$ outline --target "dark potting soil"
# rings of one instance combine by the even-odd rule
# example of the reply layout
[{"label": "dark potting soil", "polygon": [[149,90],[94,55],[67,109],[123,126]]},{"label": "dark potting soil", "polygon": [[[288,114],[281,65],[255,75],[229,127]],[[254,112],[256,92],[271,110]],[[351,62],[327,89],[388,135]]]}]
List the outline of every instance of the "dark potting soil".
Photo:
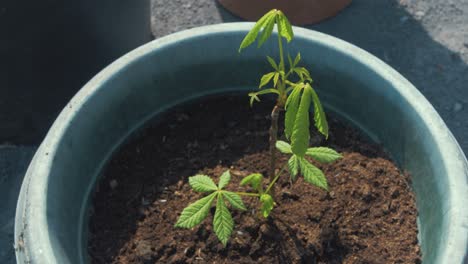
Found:
[{"label": "dark potting soil", "polygon": [[[324,171],[329,183],[330,191],[326,192],[303,181],[301,177],[291,186],[288,174],[282,175],[276,190],[277,205],[268,219],[258,216],[259,205],[255,198],[243,198],[249,212],[232,211],[235,224],[234,231],[225,249],[211,230],[214,210],[202,224],[190,230],[173,228],[180,213],[189,203],[201,197],[200,193],[193,192],[187,182],[189,176],[201,173],[217,178],[227,169],[231,169],[232,179],[226,190],[249,191],[238,186],[242,177],[255,172],[267,174],[269,162],[268,145],[269,112],[272,108],[272,102],[263,101],[250,108],[246,97],[225,97],[207,99],[176,109],[164,115],[163,121],[151,125],[140,131],[117,152],[108,163],[93,198],[89,230],[88,252],[93,263],[419,263],[421,259],[417,238],[417,212],[408,174],[401,172],[378,145],[372,144],[352,128],[329,116],[330,130],[329,140],[314,135],[310,144],[330,146],[343,153],[343,159],[327,165],[313,163]],[[279,154],[278,170],[287,160],[287,156]]]}]

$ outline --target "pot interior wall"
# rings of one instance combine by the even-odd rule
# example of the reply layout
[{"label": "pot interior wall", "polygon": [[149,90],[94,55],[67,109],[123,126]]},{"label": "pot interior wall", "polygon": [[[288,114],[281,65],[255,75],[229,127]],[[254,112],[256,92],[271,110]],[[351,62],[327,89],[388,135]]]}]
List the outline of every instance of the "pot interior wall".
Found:
[{"label": "pot interior wall", "polygon": [[[87,216],[90,195],[102,167],[116,149],[132,132],[158,113],[182,102],[206,95],[251,89],[257,84],[260,76],[270,70],[264,56],[275,54],[275,42],[269,43],[262,49],[250,48],[240,54],[236,51],[244,33],[234,32],[217,33],[179,40],[168,46],[169,38],[158,42],[159,48],[153,49],[154,43],[147,45],[132,54],[138,58],[125,57],[96,77],[67,106],[69,114],[74,117],[64,131],[63,139],[52,153],[55,161],[51,168],[47,198],[47,218],[50,239],[55,246],[54,256],[74,262],[86,262]],[[425,262],[436,258],[447,236],[447,217],[446,213],[448,186],[445,175],[446,167],[438,153],[434,139],[417,113],[423,109],[414,109],[414,102],[407,102],[390,82],[378,74],[374,69],[327,45],[310,41],[299,36],[288,48],[293,57],[299,49],[305,66],[309,67],[320,96],[328,109],[333,110],[359,127],[374,140],[383,144],[402,168],[411,172],[419,213],[420,243],[422,247]],[[100,78],[117,69],[108,80]],[[43,145],[41,149],[46,153],[49,146]],[[75,105],[83,99],[87,99],[83,105]],[[93,90],[89,88],[98,85],[99,89]],[[125,62],[129,62],[125,67],[119,66]]]}]

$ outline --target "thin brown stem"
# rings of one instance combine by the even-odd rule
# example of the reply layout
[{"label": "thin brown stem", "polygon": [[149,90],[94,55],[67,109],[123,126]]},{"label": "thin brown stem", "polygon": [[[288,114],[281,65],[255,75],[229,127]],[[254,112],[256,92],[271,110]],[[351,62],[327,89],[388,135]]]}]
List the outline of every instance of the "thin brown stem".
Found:
[{"label": "thin brown stem", "polygon": [[276,154],[276,146],[278,130],[278,122],[279,114],[282,109],[280,106],[276,105],[275,106],[272,111],[271,116],[271,124],[269,132],[270,136],[270,141],[269,139],[270,147],[270,164],[269,177],[272,182],[275,176]]}]

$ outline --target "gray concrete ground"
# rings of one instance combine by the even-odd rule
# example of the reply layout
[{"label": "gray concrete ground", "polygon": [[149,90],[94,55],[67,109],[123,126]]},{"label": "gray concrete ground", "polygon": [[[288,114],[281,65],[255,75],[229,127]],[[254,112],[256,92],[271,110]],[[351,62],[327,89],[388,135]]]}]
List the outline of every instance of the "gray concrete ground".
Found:
[{"label": "gray concrete ground", "polygon": [[[468,151],[468,0],[354,0],[352,4],[337,16],[319,24],[307,27],[338,37],[352,43],[372,53],[395,68],[414,84],[436,108],[457,139],[466,154]],[[2,146],[0,153],[0,263],[14,263],[12,238],[15,203],[22,176],[35,149],[35,146],[18,147],[10,146]],[[239,21],[236,17],[225,11],[213,0],[152,0],[152,28],[155,36],[160,37],[170,33],[198,26],[217,23]]]},{"label": "gray concrete ground", "polygon": [[13,240],[14,222],[14,218],[17,198],[21,184],[21,180],[26,170],[28,164],[33,155],[36,148],[34,147],[19,147],[3,145],[4,146],[0,146],[0,263],[6,264],[15,263],[14,258]]}]

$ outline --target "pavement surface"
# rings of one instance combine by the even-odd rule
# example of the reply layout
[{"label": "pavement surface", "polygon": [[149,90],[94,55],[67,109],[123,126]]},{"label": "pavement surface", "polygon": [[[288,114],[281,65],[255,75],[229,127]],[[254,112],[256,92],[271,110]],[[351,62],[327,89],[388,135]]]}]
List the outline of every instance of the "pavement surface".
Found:
[{"label": "pavement surface", "polygon": [[19,147],[4,145],[0,147],[0,228],[0,263],[4,264],[15,263],[13,243],[14,219],[17,199],[21,184],[21,180],[34,153],[36,148],[34,147]]},{"label": "pavement surface", "polygon": [[[445,121],[455,136],[465,153],[468,153],[468,0],[353,0],[352,4],[335,17],[307,28],[326,33],[350,42],[375,55],[396,69],[419,89],[433,105]],[[19,146],[3,145],[0,141],[0,202],[0,259],[0,263],[14,263],[13,228],[16,199],[24,172],[37,146]],[[239,19],[223,9],[213,0],[152,0],[152,31],[156,38],[188,28],[211,24],[240,21]]]}]

